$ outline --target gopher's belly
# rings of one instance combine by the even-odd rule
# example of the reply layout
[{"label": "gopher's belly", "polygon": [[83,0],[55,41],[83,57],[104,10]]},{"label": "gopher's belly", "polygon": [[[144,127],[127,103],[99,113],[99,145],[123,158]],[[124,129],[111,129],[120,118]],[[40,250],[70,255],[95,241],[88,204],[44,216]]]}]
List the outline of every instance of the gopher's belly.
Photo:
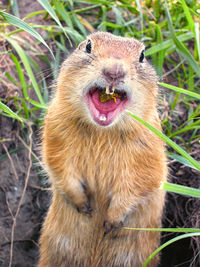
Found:
[{"label": "gopher's belly", "polygon": [[[39,265],[39,267],[47,266],[50,267],[65,267],[69,266],[74,267],[102,267],[109,266],[132,267],[141,267],[146,258],[156,249],[159,244],[159,233],[147,231],[135,231],[122,228],[114,234],[110,233],[104,237],[103,219],[102,215],[98,210],[93,213],[91,217],[79,213],[69,204],[64,200],[63,196],[57,196],[53,201],[44,224],[43,233],[41,239],[42,245],[47,242],[48,254],[48,265]],[[137,210],[133,211],[125,220],[124,226],[131,227],[160,227],[160,217],[162,210],[158,211],[158,202],[163,201],[164,194],[157,194],[157,196],[153,196],[140,205]],[[156,266],[157,257],[147,266]],[[157,209],[149,213],[150,208]]]}]

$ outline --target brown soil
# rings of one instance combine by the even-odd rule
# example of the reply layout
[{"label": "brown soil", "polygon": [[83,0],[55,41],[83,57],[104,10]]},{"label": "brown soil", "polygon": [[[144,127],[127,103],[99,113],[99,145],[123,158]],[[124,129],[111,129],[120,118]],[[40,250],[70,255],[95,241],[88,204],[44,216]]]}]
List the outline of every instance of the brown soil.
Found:
[{"label": "brown soil", "polygon": [[[12,266],[18,266],[22,267],[35,265],[38,257],[38,245],[37,243],[39,232],[44,215],[48,207],[50,199],[49,191],[44,189],[46,186],[44,177],[40,173],[41,168],[34,163],[34,156],[30,157],[30,153],[21,140],[26,140],[28,137],[26,132],[24,133],[20,132],[20,126],[18,122],[15,122],[11,119],[1,116],[0,119],[0,139],[6,140],[0,144],[0,154],[1,156],[0,165],[0,234],[1,238],[0,243],[0,266],[9,267],[10,255],[12,249]],[[36,147],[38,143],[38,131],[33,129],[33,134],[31,138],[33,142],[31,150],[36,153]],[[20,207],[18,206],[23,195],[23,190],[25,193]],[[12,152],[8,158],[7,151]],[[14,217],[16,217],[16,226],[14,223]],[[19,210],[17,216],[16,213],[19,208]],[[27,188],[25,183],[27,180]],[[13,232],[13,240],[12,237],[12,230]]]}]

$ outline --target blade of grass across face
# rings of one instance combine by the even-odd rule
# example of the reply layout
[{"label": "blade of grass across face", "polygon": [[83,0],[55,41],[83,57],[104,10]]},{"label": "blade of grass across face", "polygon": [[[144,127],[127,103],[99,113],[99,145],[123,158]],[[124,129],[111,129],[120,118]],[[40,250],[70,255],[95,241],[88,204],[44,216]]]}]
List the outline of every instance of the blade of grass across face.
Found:
[{"label": "blade of grass across face", "polygon": [[0,16],[2,16],[4,20],[10,24],[19,28],[29,33],[30,34],[40,42],[46,46],[50,52],[54,59],[53,51],[52,53],[52,51],[44,40],[40,35],[40,34],[33,29],[33,27],[32,27],[26,23],[22,20],[14,16],[2,11],[0,11]]},{"label": "blade of grass across face", "polygon": [[157,135],[162,139],[175,150],[185,158],[195,167],[199,170],[200,170],[200,163],[193,158],[187,153],[178,145],[161,132],[148,123],[143,120],[137,116],[135,115],[131,112],[127,110],[128,115],[129,114],[135,119],[145,126]]},{"label": "blade of grass across face", "polygon": [[166,191],[180,194],[193,197],[200,198],[200,189],[193,188],[181,185],[171,183],[167,182],[163,182],[162,186],[161,184],[161,189]]},{"label": "blade of grass across face", "polygon": [[171,239],[162,245],[152,253],[144,263],[143,263],[142,267],[146,267],[149,262],[150,262],[152,258],[164,248],[173,243],[177,241],[188,237],[199,236],[200,236],[200,233],[187,233],[189,234],[184,234],[182,235]]}]

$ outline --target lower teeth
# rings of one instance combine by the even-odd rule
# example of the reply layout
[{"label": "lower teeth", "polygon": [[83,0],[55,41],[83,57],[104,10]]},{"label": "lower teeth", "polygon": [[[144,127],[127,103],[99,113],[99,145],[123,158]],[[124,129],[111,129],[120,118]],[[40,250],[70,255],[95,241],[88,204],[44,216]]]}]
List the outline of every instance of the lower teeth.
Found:
[{"label": "lower teeth", "polygon": [[103,113],[101,116],[100,114],[99,120],[102,121],[106,121],[106,117]]}]

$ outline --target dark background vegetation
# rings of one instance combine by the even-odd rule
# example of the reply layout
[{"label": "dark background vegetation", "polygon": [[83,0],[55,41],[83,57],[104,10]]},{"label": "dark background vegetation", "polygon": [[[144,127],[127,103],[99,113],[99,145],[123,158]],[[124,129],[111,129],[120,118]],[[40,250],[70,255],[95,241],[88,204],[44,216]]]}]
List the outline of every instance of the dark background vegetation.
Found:
[{"label": "dark background vegetation", "polygon": [[[118,35],[134,37],[145,43],[147,48],[146,55],[156,69],[161,81],[186,89],[192,92],[200,93],[199,66],[200,51],[199,44],[199,34],[200,8],[197,1],[167,1],[167,6],[164,1],[156,1],[150,0],[140,1],[50,1],[57,17],[65,30],[65,35],[61,26],[57,24],[38,2],[29,0],[13,1],[0,0],[0,9],[16,16],[28,23],[43,37],[55,55],[54,60],[48,49],[40,43],[31,35],[23,31],[19,31],[7,22],[4,17],[0,15],[0,100],[23,120],[23,124],[17,119],[10,118],[9,113],[0,110],[0,266],[5,267],[9,266],[22,267],[35,266],[38,258],[38,240],[42,222],[50,202],[51,192],[42,165],[39,152],[40,134],[46,104],[53,90],[52,82],[56,78],[61,63],[79,42],[83,40],[88,33],[97,30],[108,31]],[[164,133],[179,145],[196,160],[200,160],[200,122],[199,118],[200,112],[199,102],[194,98],[162,88],[158,102]],[[198,198],[193,198],[172,193],[167,193],[166,204],[163,220],[163,228],[176,227],[200,228],[200,203]],[[200,256],[199,239],[193,237],[184,239],[172,244],[163,250],[160,267],[200,267]],[[200,178],[199,173],[196,169],[188,167],[183,157],[177,158],[174,151],[168,146],[169,160],[169,180],[175,183],[197,188],[200,188]],[[162,244],[177,235],[177,233],[162,233]],[[33,76],[28,72],[25,56],[28,60],[28,64],[33,72]],[[43,99],[39,100],[37,88],[40,92]],[[21,54],[17,44],[22,48]]]}]

